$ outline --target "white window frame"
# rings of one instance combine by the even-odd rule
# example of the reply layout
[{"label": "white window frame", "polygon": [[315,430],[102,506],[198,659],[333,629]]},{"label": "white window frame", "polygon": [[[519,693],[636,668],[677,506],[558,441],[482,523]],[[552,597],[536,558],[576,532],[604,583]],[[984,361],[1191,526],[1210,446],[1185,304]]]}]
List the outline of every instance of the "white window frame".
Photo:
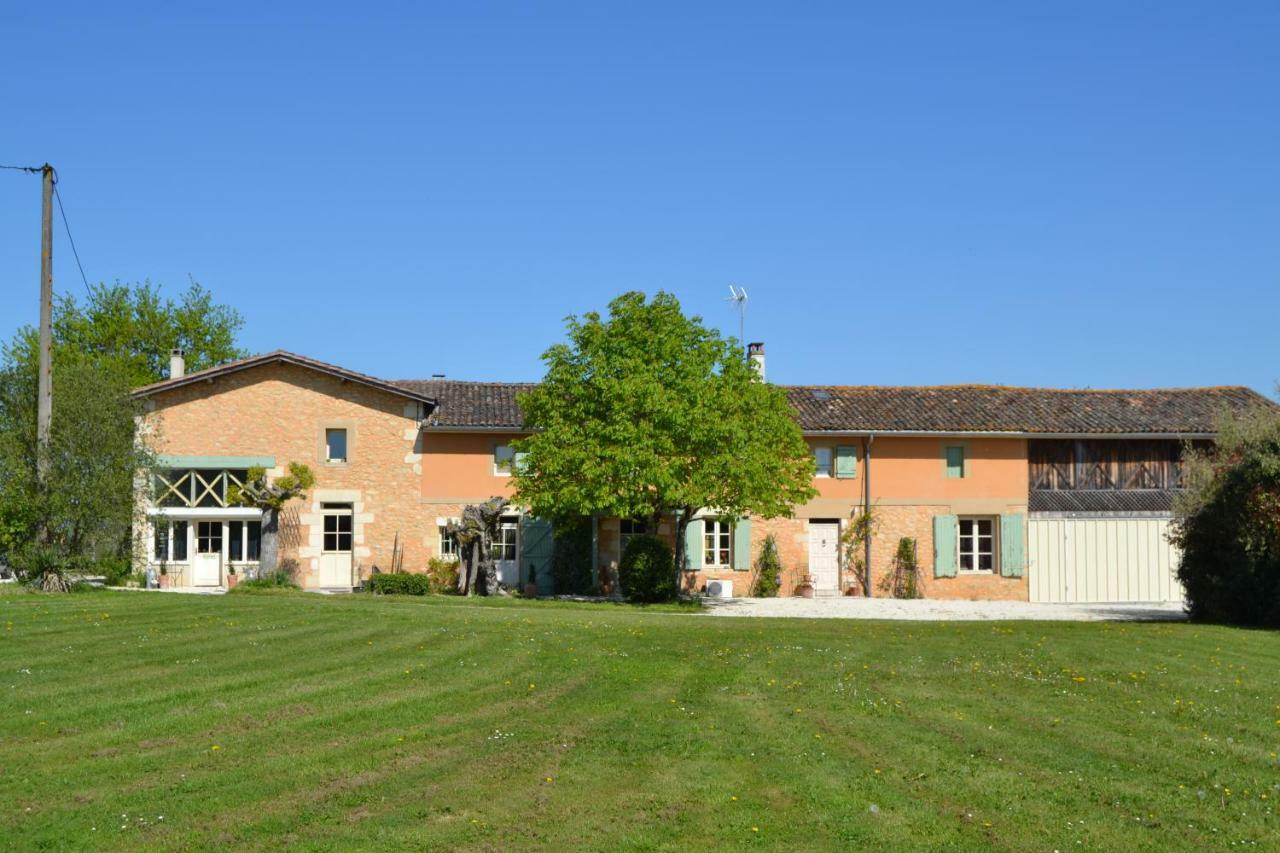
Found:
[{"label": "white window frame", "polygon": [[[498,561],[514,561],[518,560],[519,530],[519,518],[514,516],[503,516],[500,520],[498,527],[498,537],[492,542],[491,553],[491,559]],[[510,557],[506,556],[509,545]],[[501,548],[501,557],[497,550]],[[508,541],[508,532],[510,536]]]},{"label": "white window frame", "polygon": [[438,527],[438,555],[440,559],[451,561],[457,561],[459,558],[458,546],[455,537],[449,536],[447,524],[440,524]]},{"label": "white window frame", "polygon": [[493,456],[493,472],[495,476],[510,476],[516,459],[516,454],[513,447],[509,444],[501,444],[494,447]]},{"label": "white window frame", "polygon": [[[730,521],[711,518],[703,519],[702,552],[702,569],[718,571],[723,570],[733,570],[733,523]],[[713,547],[713,552],[717,553],[722,550],[727,552],[727,561],[722,563],[708,558],[708,541],[714,537],[719,538],[721,547]]]},{"label": "white window frame", "polygon": [[[253,519],[227,519],[225,525],[227,545],[228,562],[237,565],[254,565],[260,562],[261,552],[261,522]],[[255,559],[248,558],[249,526],[254,523],[259,523],[259,556]],[[231,559],[231,525],[236,522],[241,523],[240,544],[241,559]]]},{"label": "white window frame", "polygon": [[[813,446],[813,453],[815,473],[815,477],[820,478],[831,478],[834,474],[834,465],[835,453],[832,447],[823,445]],[[823,455],[825,455],[825,464],[820,460]]]},{"label": "white window frame", "polygon": [[[153,532],[150,550],[150,562],[177,565],[189,565],[194,545],[191,540],[192,522],[187,519],[171,519],[157,516],[153,521]],[[180,523],[184,525],[184,541],[186,557],[180,561],[174,558],[175,544],[174,527]],[[165,554],[159,558],[155,554],[155,532],[163,525],[167,533]]]},{"label": "white window frame", "polygon": [[[956,528],[956,570],[958,574],[971,575],[991,575],[998,573],[1000,552],[999,537],[999,519],[995,516],[972,515],[957,517]],[[980,547],[980,539],[987,538],[977,534],[977,523],[986,521],[991,524],[990,545],[991,569],[978,568],[981,556],[988,553]],[[964,550],[962,529],[966,522],[974,523],[974,528],[971,537],[973,541],[972,556],[972,568],[965,569],[963,565]]]}]

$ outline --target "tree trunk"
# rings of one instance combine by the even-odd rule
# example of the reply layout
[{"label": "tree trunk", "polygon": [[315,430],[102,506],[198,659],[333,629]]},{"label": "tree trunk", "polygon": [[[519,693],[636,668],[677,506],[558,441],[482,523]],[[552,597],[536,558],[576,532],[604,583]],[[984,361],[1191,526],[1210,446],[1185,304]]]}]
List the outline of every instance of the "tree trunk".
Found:
[{"label": "tree trunk", "polygon": [[685,533],[694,511],[682,509],[675,512],[675,582],[677,594],[681,591],[685,564],[687,557],[685,553]]},{"label": "tree trunk", "polygon": [[262,510],[261,534],[259,554],[259,576],[264,577],[275,572],[278,565],[278,540],[279,510],[267,508]]}]

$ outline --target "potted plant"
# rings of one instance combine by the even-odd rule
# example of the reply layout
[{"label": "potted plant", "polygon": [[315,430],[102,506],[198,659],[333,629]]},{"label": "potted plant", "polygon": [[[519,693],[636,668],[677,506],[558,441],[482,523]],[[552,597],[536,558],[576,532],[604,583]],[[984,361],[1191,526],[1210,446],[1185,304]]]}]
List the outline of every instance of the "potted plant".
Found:
[{"label": "potted plant", "polygon": [[234,589],[238,582],[238,577],[234,566],[229,566],[227,574],[226,583],[228,589]]},{"label": "potted plant", "polygon": [[159,585],[160,589],[168,589],[170,585],[170,579],[167,570],[166,564],[161,563],[159,571]]},{"label": "potted plant", "polygon": [[530,563],[528,567],[528,571],[523,591],[525,596],[532,598],[538,596],[538,589],[536,581],[536,564]]},{"label": "potted plant", "polygon": [[799,597],[808,598],[814,598],[815,595],[812,575],[805,575],[795,589],[795,595]]}]

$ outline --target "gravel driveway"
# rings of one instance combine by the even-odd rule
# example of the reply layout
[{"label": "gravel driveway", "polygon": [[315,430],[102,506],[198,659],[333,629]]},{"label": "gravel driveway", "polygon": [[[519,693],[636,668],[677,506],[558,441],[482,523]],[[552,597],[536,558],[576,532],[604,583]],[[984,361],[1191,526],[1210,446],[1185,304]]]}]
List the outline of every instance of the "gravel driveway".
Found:
[{"label": "gravel driveway", "polygon": [[819,598],[744,598],[703,600],[709,614],[716,616],[903,620],[926,621],[1036,620],[1053,621],[1174,621],[1186,619],[1182,604],[1038,604],[1025,602],[869,599],[859,597]]}]

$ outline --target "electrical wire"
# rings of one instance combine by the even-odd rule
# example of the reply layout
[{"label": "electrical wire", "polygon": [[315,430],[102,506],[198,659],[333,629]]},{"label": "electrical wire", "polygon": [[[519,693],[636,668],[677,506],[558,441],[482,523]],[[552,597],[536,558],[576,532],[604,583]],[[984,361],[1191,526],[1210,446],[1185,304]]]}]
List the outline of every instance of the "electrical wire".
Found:
[{"label": "electrical wire", "polygon": [[85,287],[87,292],[90,287],[75,244],[64,209],[60,193],[57,186],[58,182],[57,174],[55,169],[53,191],[70,245]]}]

